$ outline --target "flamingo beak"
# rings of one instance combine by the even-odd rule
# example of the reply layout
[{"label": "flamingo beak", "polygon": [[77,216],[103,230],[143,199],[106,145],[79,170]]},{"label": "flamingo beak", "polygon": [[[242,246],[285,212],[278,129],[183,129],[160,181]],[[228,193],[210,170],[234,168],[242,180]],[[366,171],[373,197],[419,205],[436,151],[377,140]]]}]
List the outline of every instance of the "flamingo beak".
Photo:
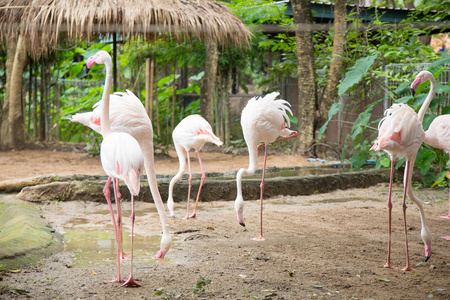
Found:
[{"label": "flamingo beak", "polygon": [[243,209],[242,209],[238,211],[237,214],[238,223],[242,226],[245,227],[245,224],[243,214]]},{"label": "flamingo beak", "polygon": [[424,246],[425,248],[425,257],[424,261],[427,262],[431,257],[431,245],[426,245]]}]

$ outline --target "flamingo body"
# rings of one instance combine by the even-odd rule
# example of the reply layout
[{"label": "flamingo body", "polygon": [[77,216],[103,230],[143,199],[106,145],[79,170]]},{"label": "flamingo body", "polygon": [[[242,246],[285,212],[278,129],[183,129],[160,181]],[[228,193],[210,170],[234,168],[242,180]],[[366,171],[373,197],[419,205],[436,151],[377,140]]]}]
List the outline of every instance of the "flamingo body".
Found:
[{"label": "flamingo body", "polygon": [[[290,105],[286,100],[276,99],[280,93],[274,92],[261,97],[255,97],[249,100],[241,115],[241,124],[245,141],[247,145],[249,153],[249,167],[246,169],[243,168],[239,170],[236,177],[237,187],[237,196],[235,202],[235,209],[237,214],[238,224],[245,226],[243,214],[244,204],[244,200],[242,194],[242,185],[241,187],[242,176],[246,176],[254,174],[257,168],[258,144],[262,142],[265,147],[265,152],[262,181],[260,187],[261,192],[260,197],[261,210],[260,211],[260,236],[254,240],[264,240],[262,232],[262,206],[265,175],[265,170],[267,155],[267,145],[273,142],[297,136],[297,132],[288,129],[290,122],[288,114],[292,115]],[[282,138],[276,139],[281,136]]]},{"label": "flamingo body", "polygon": [[[203,147],[206,142],[214,143],[218,146],[222,146],[222,143],[218,137],[214,134],[211,126],[204,118],[199,115],[190,115],[182,120],[175,128],[172,134],[173,141],[175,146],[176,152],[179,159],[179,170],[175,176],[172,179],[169,186],[169,194],[167,204],[171,216],[174,217],[174,212],[173,189],[176,182],[179,181],[184,173],[186,164],[186,157],[188,161],[189,175],[189,188],[187,204],[187,213],[185,218],[195,217],[197,205],[205,176],[199,151]],[[197,152],[202,175],[199,189],[193,214],[189,216],[189,202],[192,179],[192,175],[189,152],[193,149]]]},{"label": "flamingo body", "polygon": [[425,133],[422,126],[422,122],[426,111],[434,95],[435,82],[432,74],[427,71],[422,71],[416,77],[411,86],[414,91],[422,82],[431,81],[431,89],[418,114],[411,108],[405,104],[395,104],[385,112],[385,116],[380,122],[378,128],[378,137],[371,149],[377,151],[383,150],[390,156],[391,164],[390,180],[388,198],[389,220],[388,243],[388,251],[386,267],[393,268],[390,261],[391,245],[392,201],[392,187],[394,164],[396,158],[406,158],[406,163],[404,177],[403,205],[406,263],[404,270],[413,270],[410,266],[406,222],[406,195],[418,206],[421,220],[421,237],[424,243],[425,253],[425,262],[431,257],[431,233],[426,224],[425,215],[422,203],[413,193],[411,187],[412,170],[418,149],[425,138]]}]

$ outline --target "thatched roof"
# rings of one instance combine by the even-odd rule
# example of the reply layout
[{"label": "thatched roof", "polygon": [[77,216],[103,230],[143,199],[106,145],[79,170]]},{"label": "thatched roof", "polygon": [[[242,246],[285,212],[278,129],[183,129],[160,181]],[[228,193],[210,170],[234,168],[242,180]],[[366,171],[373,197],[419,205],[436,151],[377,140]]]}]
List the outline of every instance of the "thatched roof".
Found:
[{"label": "thatched roof", "polygon": [[21,32],[31,44],[32,52],[41,52],[57,44],[59,36],[62,34],[70,38],[91,38],[100,33],[110,33],[114,32],[125,35],[142,35],[146,37],[157,37],[163,32],[179,38],[189,38],[192,34],[203,39],[212,39],[223,45],[233,44],[240,46],[247,45],[251,34],[247,27],[226,7],[221,3],[209,0],[56,0],[0,0],[0,24],[3,35],[9,35]]}]

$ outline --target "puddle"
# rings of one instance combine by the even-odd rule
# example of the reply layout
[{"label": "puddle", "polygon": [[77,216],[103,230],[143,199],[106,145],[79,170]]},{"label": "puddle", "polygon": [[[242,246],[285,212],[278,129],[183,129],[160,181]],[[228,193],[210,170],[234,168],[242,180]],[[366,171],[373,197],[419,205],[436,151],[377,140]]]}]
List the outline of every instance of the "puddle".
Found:
[{"label": "puddle", "polygon": [[[64,237],[65,251],[73,253],[72,261],[72,265],[76,266],[87,267],[103,266],[107,265],[116,266],[117,260],[116,250],[117,248],[114,230],[109,210],[102,209],[92,213],[86,218],[77,216],[66,221],[61,230]],[[159,250],[161,235],[151,235],[139,234],[138,228],[135,228],[134,241],[134,265],[139,268],[157,266],[158,260],[154,257]],[[122,208],[122,217],[124,221],[123,232],[123,249],[126,254],[130,254],[131,244],[131,231],[129,219],[130,210]],[[155,213],[156,209],[151,209],[148,208],[136,211],[137,217],[145,217]],[[172,234],[172,247],[177,247],[178,238]],[[164,259],[164,264],[170,264],[174,263],[169,256]],[[121,264],[129,266],[129,260],[125,260]]]},{"label": "puddle", "polygon": [[[265,175],[266,178],[287,177],[303,177],[310,176],[323,175],[336,174],[345,172],[350,169],[344,166],[339,166],[337,165],[333,167],[323,167],[303,168],[287,168],[279,169],[277,168],[267,169]],[[214,176],[216,174],[211,174],[207,179],[216,180],[236,180],[236,174],[234,173],[232,174],[228,173]],[[254,175],[250,176],[244,176],[243,179],[261,179],[262,174],[262,170],[257,170]]]},{"label": "puddle", "polygon": [[310,202],[313,203],[325,203],[329,204],[334,203],[345,203],[353,201],[364,201],[362,202],[368,201],[381,202],[385,201],[383,199],[371,198],[364,198],[354,197],[350,197],[348,198],[330,198],[312,201]]}]

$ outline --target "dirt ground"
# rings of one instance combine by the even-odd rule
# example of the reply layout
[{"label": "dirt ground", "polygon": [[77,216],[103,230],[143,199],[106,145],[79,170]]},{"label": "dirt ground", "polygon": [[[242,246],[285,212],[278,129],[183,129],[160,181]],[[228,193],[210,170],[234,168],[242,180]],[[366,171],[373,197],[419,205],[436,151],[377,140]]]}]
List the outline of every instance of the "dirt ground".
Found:
[{"label": "dirt ground", "polygon": [[[117,271],[113,232],[106,204],[86,202],[57,202],[41,203],[37,206],[51,225],[67,239],[67,245],[64,251],[44,259],[36,265],[16,272],[0,274],[0,298],[67,299],[292,299],[319,298],[348,299],[450,299],[450,242],[439,237],[450,234],[450,220],[438,217],[448,213],[448,190],[419,189],[416,193],[425,203],[428,226],[433,234],[432,257],[427,263],[423,262],[423,246],[420,236],[420,221],[417,207],[408,201],[407,217],[410,260],[416,271],[408,272],[384,268],[387,251],[387,183],[373,187],[296,197],[281,195],[264,201],[264,242],[250,240],[259,235],[259,200],[247,198],[244,213],[247,227],[242,227],[237,223],[232,201],[201,202],[196,218],[183,221],[186,203],[175,203],[176,218],[168,220],[174,243],[164,262],[153,258],[158,249],[161,227],[153,204],[137,202],[134,276],[142,286],[138,288],[122,288],[117,284],[104,282],[114,278]],[[99,160],[80,153],[45,151],[0,152],[0,180],[51,174],[103,174]],[[405,266],[403,220],[401,204],[402,186],[397,183],[394,190],[392,263],[401,269]],[[235,170],[248,164],[247,156],[235,156],[218,153],[202,153],[205,169],[215,171]],[[271,155],[267,164],[278,167],[310,165],[302,157]],[[170,152],[170,158],[156,160],[156,171],[161,174],[175,174],[178,168],[177,156]],[[130,231],[129,201],[123,203],[126,240]],[[75,229],[83,229],[81,236],[86,236],[77,244],[70,244]],[[122,262],[122,277],[128,277],[130,266],[129,259]],[[125,251],[129,253],[129,244],[125,242]],[[96,239],[94,235],[102,235],[103,239]]]}]

